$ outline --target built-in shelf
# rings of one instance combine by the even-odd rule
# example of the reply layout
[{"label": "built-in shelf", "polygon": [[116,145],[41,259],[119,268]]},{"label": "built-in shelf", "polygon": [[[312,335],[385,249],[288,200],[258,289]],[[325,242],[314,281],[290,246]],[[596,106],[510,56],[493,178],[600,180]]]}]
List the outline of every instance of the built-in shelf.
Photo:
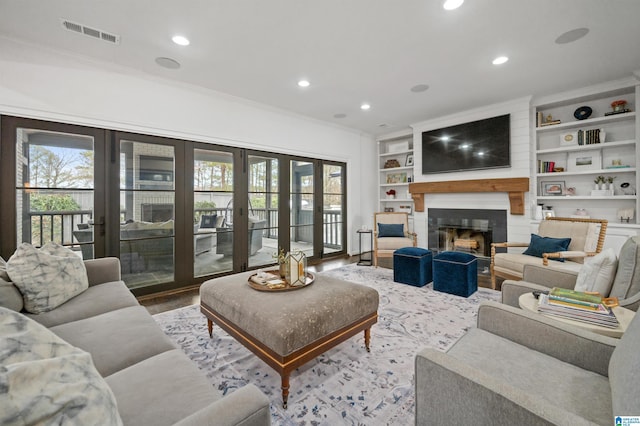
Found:
[{"label": "built-in shelf", "polygon": [[536,128],[536,132],[540,133],[545,132],[555,131],[559,129],[570,129],[583,127],[587,127],[630,120],[635,118],[636,114],[635,112],[627,112],[629,113],[618,114],[607,116],[597,117],[588,119],[557,124],[539,127]]},{"label": "built-in shelf", "polygon": [[581,145],[571,146],[537,150],[536,153],[539,154],[558,153],[578,151],[599,150],[597,149],[620,147],[624,146],[635,145],[636,141],[634,140],[627,140],[623,141],[611,142],[599,143],[601,144]]}]

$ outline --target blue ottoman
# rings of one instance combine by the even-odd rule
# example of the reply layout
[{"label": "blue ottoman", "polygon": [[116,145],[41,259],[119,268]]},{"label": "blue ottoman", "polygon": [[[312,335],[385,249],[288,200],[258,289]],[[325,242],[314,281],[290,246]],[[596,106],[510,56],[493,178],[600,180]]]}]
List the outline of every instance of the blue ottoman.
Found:
[{"label": "blue ottoman", "polygon": [[393,252],[393,260],[394,282],[397,282],[411,285],[421,287],[432,281],[432,251],[416,247],[404,247]]},{"label": "blue ottoman", "polygon": [[436,255],[433,259],[433,289],[439,291],[460,296],[467,297],[477,291],[477,258],[473,255],[466,253],[451,251],[446,251]]}]

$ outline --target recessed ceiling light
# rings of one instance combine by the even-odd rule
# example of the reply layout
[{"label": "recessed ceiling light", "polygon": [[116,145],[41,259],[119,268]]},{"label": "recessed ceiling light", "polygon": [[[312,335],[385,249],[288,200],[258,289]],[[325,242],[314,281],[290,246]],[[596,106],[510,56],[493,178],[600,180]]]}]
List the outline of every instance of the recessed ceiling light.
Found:
[{"label": "recessed ceiling light", "polygon": [[419,84],[410,88],[410,91],[416,93],[424,92],[425,91],[429,89],[429,86],[425,84]]},{"label": "recessed ceiling light", "polygon": [[364,103],[359,107],[363,110],[369,110],[371,108],[370,104]]},{"label": "recessed ceiling light", "polygon": [[186,37],[179,35],[177,35],[172,37],[172,41],[176,44],[180,45],[181,46],[187,46],[191,43],[190,42]]},{"label": "recessed ceiling light", "polygon": [[308,87],[310,86],[310,82],[307,80],[301,80],[297,83],[299,87]]},{"label": "recessed ceiling light", "polygon": [[565,44],[573,42],[587,35],[590,29],[586,28],[578,28],[566,32],[560,35],[555,41],[556,44]]},{"label": "recessed ceiling light", "polygon": [[500,65],[506,63],[509,59],[508,57],[504,56],[498,56],[500,57],[496,57],[492,62],[492,64],[496,65]]},{"label": "recessed ceiling light", "polygon": [[164,57],[156,57],[155,62],[160,66],[170,69],[176,69],[180,68],[180,63],[173,59]]},{"label": "recessed ceiling light", "polygon": [[443,8],[446,10],[453,10],[459,8],[464,2],[464,0],[445,0],[443,3]]},{"label": "recessed ceiling light", "polygon": [[335,113],[333,117],[338,119],[342,119],[347,117],[347,115],[343,113]]}]

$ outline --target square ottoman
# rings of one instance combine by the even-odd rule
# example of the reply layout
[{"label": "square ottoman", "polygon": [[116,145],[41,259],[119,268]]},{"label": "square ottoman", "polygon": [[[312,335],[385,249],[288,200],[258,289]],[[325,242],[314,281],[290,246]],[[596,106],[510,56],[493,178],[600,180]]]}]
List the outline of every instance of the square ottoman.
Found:
[{"label": "square ottoman", "polygon": [[404,247],[393,252],[393,260],[394,282],[397,282],[411,285],[421,287],[432,281],[432,252],[426,249],[415,247]]},{"label": "square ottoman", "polygon": [[460,296],[467,297],[477,291],[477,258],[473,255],[467,253],[452,251],[445,251],[434,256],[433,261],[433,289],[439,291]]}]

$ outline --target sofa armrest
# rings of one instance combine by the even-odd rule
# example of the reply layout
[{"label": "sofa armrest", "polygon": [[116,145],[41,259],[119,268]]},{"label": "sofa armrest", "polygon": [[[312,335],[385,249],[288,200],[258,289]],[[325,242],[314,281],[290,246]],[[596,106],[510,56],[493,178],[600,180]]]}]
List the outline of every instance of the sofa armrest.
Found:
[{"label": "sofa armrest", "polygon": [[232,393],[183,419],[175,424],[175,426],[202,426],[213,425],[217,426],[230,425],[254,426],[271,425],[270,403],[266,396],[254,385],[248,384]]},{"label": "sofa armrest", "polygon": [[525,265],[523,272],[523,281],[543,285],[550,288],[555,287],[560,287],[569,289],[573,289],[575,286],[577,278],[577,272],[573,271],[556,269],[535,265]]},{"label": "sofa armrest", "polygon": [[640,293],[636,293],[636,294],[626,299],[619,300],[619,305],[624,308],[632,310],[636,312],[637,312],[640,306]]},{"label": "sofa armrest", "polygon": [[431,425],[541,425],[564,424],[586,424],[585,420],[569,412],[537,395],[531,394],[519,388],[512,386],[445,353],[430,348],[421,350],[415,357],[415,422],[416,426]]},{"label": "sofa armrest", "polygon": [[522,294],[529,293],[535,290],[542,291],[549,291],[550,289],[548,286],[532,283],[526,281],[504,280],[501,286],[501,303],[518,308],[519,306],[519,298]]},{"label": "sofa armrest", "polygon": [[85,260],[84,262],[88,277],[89,285],[90,286],[108,282],[119,281],[121,280],[121,271],[119,258],[114,257],[109,257],[103,258],[89,260]]},{"label": "sofa armrest", "polygon": [[560,360],[597,373],[607,377],[610,357],[618,342],[615,338],[596,334],[578,327],[569,325],[540,314],[531,312],[494,302],[484,302],[479,306],[477,327],[479,328]]}]

